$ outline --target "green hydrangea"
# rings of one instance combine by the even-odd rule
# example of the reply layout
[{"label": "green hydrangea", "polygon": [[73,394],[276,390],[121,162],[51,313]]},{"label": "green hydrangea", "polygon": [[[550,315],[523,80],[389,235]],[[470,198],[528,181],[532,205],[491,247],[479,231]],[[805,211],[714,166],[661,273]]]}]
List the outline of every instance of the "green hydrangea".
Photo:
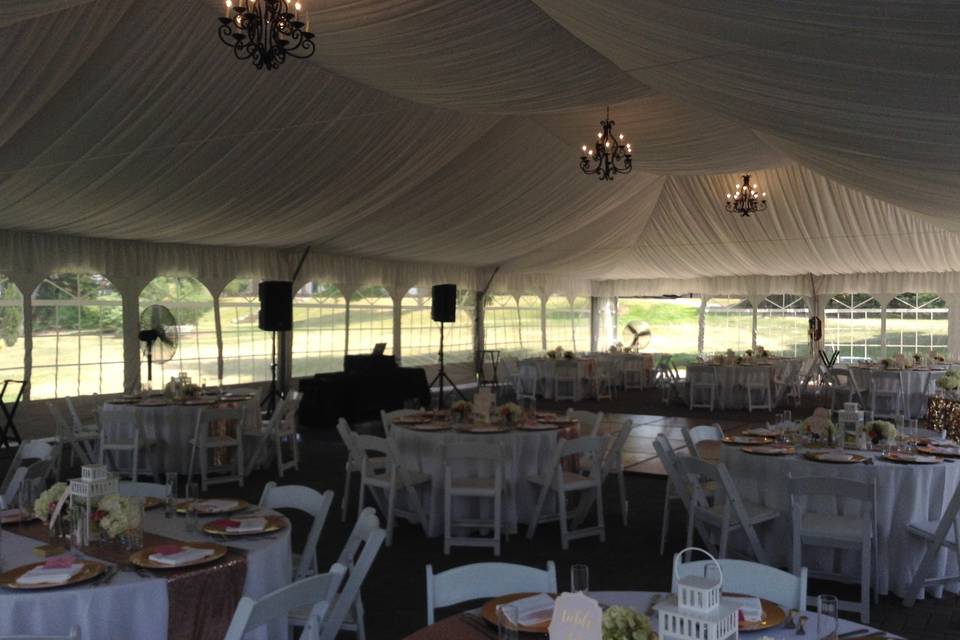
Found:
[{"label": "green hydrangea", "polygon": [[602,614],[602,640],[651,640],[654,636],[649,618],[631,608],[620,606],[611,606]]}]

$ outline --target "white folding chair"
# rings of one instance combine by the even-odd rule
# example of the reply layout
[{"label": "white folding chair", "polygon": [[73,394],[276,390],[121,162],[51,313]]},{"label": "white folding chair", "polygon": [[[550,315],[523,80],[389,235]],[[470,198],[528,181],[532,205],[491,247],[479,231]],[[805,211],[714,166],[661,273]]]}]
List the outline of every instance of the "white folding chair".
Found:
[{"label": "white folding chair", "polygon": [[773,406],[771,388],[771,375],[769,366],[752,366],[746,368],[744,386],[747,398],[748,412],[751,413],[755,408],[773,411]]},{"label": "white folding chair", "polygon": [[248,475],[255,469],[265,466],[268,462],[271,449],[275,446],[274,435],[280,431],[280,422],[284,415],[283,407],[286,400],[280,397],[276,402],[274,410],[269,419],[252,421],[248,418],[243,426],[244,451],[249,453],[246,458],[244,468]]},{"label": "white folding chair", "polygon": [[148,497],[164,499],[170,496],[170,486],[165,484],[130,481],[122,481],[118,483],[118,491],[120,496],[144,498]]},{"label": "white folding chair", "polygon": [[323,624],[328,618],[338,590],[346,575],[346,567],[335,563],[327,573],[313,576],[294,582],[257,599],[245,595],[238,604],[224,640],[242,640],[248,632],[255,630],[268,623],[282,619],[286,622],[288,614],[298,609],[310,608],[309,621]]},{"label": "white folding chair", "polygon": [[[750,561],[735,559],[718,559],[723,576],[723,590],[727,592],[760,597],[775,603],[787,610],[794,609],[802,612],[807,610],[807,588],[808,576],[806,568],[801,568],[797,575],[776,568]],[[694,576],[704,576],[713,566],[712,561],[694,561],[679,564],[678,569],[679,577]],[[676,592],[677,575],[673,575],[672,591]]]},{"label": "white folding chair", "polygon": [[54,475],[54,466],[59,466],[60,454],[63,446],[56,440],[29,440],[23,442],[19,445],[9,466],[0,489],[0,509],[9,508],[16,504],[18,494],[24,485],[38,491],[44,489],[50,476]]},{"label": "white folding chair", "polygon": [[[694,529],[699,522],[719,532],[720,538],[716,545],[708,538],[703,541],[717,552],[718,557],[726,557],[729,538],[731,531],[741,530],[745,533],[755,558],[763,564],[769,564],[768,556],[755,531],[755,526],[780,517],[780,511],[761,505],[743,500],[723,463],[713,465],[698,458],[685,456],[676,458],[680,470],[691,486],[691,500],[688,506],[687,546],[692,546]],[[714,497],[710,500],[709,491],[715,487]]]},{"label": "white folding chair", "polygon": [[901,375],[900,371],[874,371],[871,377],[870,384],[869,405],[874,419],[885,418],[896,418],[904,415],[904,394]]},{"label": "white folding chair", "polygon": [[301,579],[316,574],[318,570],[316,558],[317,545],[335,494],[331,489],[321,493],[309,487],[297,485],[287,485],[279,486],[273,481],[266,483],[260,498],[259,506],[268,509],[293,509],[311,516],[311,525],[301,554],[293,554],[294,572],[294,579]]},{"label": "white folding chair", "polygon": [[911,406],[919,405],[921,408],[920,415],[915,417],[923,419],[927,418],[928,406],[927,398],[937,395],[938,390],[937,381],[946,374],[947,370],[931,370],[927,375],[922,391],[917,395],[921,396],[914,401]]},{"label": "white folding chair", "polygon": [[800,361],[789,361],[782,367],[777,370],[774,376],[774,386],[775,392],[774,405],[778,406],[792,398],[795,406],[799,406],[802,398],[800,383],[800,371],[802,364]]},{"label": "white folding chair", "polygon": [[73,625],[67,635],[4,635],[0,636],[0,640],[81,640],[81,630],[79,626]]},{"label": "white folding chair", "polygon": [[952,572],[948,575],[939,576],[935,575],[935,566],[942,557],[940,552],[945,549],[953,554],[960,560],[960,506],[960,487],[954,491],[940,518],[932,520],[915,520],[909,523],[907,529],[909,533],[919,539],[925,548],[922,559],[903,600],[904,606],[912,607],[918,597],[924,593],[927,587],[960,581],[960,575]]},{"label": "white folding chair", "polygon": [[379,525],[375,515],[361,511],[364,522],[357,524],[363,534],[362,543],[355,548],[345,548],[340,557],[348,568],[349,575],[338,595],[326,619],[320,624],[315,622],[317,629],[314,633],[308,623],[304,630],[303,640],[335,640],[341,630],[354,630],[359,640],[365,640],[365,633],[363,623],[363,608],[360,600],[361,588],[385,540],[385,532]]},{"label": "white folding chair", "polygon": [[709,408],[712,412],[716,407],[719,385],[715,367],[708,365],[703,366],[690,366],[687,370],[687,385],[689,396],[689,408]]},{"label": "white folding chair", "polygon": [[[493,547],[495,557],[500,555],[502,520],[502,503],[504,488],[504,466],[506,457],[499,443],[460,442],[447,444],[444,449],[444,553],[448,555],[452,546]],[[454,514],[454,499],[474,499],[489,500],[492,504],[491,518],[487,519],[479,518],[456,518]],[[489,537],[454,535],[454,530],[492,530]]]},{"label": "white folding chair", "polygon": [[70,452],[70,462],[71,468],[75,463],[75,459],[79,458],[82,465],[92,464],[97,457],[96,447],[100,439],[99,429],[94,425],[92,428],[81,423],[70,398],[65,398],[71,418],[67,419],[53,401],[45,403],[49,412],[53,418],[56,428],[56,436],[63,445],[69,446]]},{"label": "white folding chair", "polygon": [[[282,478],[287,469],[299,470],[299,457],[298,410],[303,397],[302,393],[298,391],[289,391],[284,399],[281,416],[272,435],[276,454],[278,476]],[[290,458],[285,461],[283,456],[284,443],[286,443],[290,451]]]},{"label": "white folding chair", "polygon": [[418,409],[400,409],[392,411],[388,411],[380,410],[381,423],[385,436],[389,436],[394,420],[407,416],[414,415],[423,412],[423,408]]},{"label": "white folding chair", "polygon": [[516,397],[518,401],[526,399],[536,401],[539,373],[535,365],[527,363],[528,364],[521,364],[516,378],[515,389]]},{"label": "white folding chair", "polygon": [[[871,567],[878,562],[876,507],[876,479],[867,482],[845,479],[839,483],[836,478],[818,477],[788,477],[788,483],[791,507],[792,543],[792,571],[798,575],[802,562],[802,551],[805,546],[824,548],[860,551],[861,569],[859,581],[861,586],[861,598],[859,603],[839,600],[840,609],[859,612],[863,624],[869,624],[870,607]],[[820,499],[829,498],[834,513],[824,513],[812,510],[808,503],[811,497]],[[845,573],[837,571],[823,572],[811,572],[812,576],[840,582],[850,582],[850,577]],[[856,513],[846,513],[853,503],[857,503]]]},{"label": "white folding chair", "polygon": [[144,413],[138,412],[135,417],[131,435],[110,435],[103,425],[103,411],[98,411],[97,416],[100,433],[100,440],[98,454],[98,464],[105,465],[109,462],[113,470],[121,474],[123,473],[117,460],[117,454],[128,454],[131,458],[131,463],[127,472],[133,481],[137,481],[141,471],[140,464],[142,454],[147,467],[143,469],[157,479],[156,466],[151,458],[156,446],[156,442],[148,436],[142,423]]},{"label": "white folding chair", "polygon": [[701,458],[698,448],[698,443],[705,441],[721,441],[724,436],[723,429],[717,424],[712,425],[702,425],[689,428],[682,426],[681,431],[689,456]]},{"label": "white folding chair", "polygon": [[842,409],[845,403],[852,402],[858,402],[862,406],[862,398],[852,372],[847,367],[833,367],[826,370],[826,375],[829,383],[831,398],[831,410]]},{"label": "white folding chair", "polygon": [[570,360],[559,360],[555,363],[554,376],[554,401],[560,401],[564,400],[575,401],[581,397],[580,388],[580,381],[579,366],[577,362]]},{"label": "white folding chair", "polygon": [[623,366],[623,386],[624,390],[643,389],[646,385],[646,373],[642,359],[638,357],[629,357],[625,359]]},{"label": "white folding chair", "polygon": [[437,609],[482,598],[490,598],[513,593],[533,592],[554,593],[558,591],[557,586],[556,567],[554,561],[548,561],[544,570],[523,565],[495,562],[468,564],[435,574],[432,565],[426,564],[427,625],[435,623],[435,613]]},{"label": "white folding chair", "polygon": [[[349,505],[349,500],[353,473],[360,474],[362,466],[363,454],[356,446],[355,435],[344,418],[339,418],[336,428],[346,448],[347,452],[345,467],[344,489],[341,504],[341,521],[346,522]],[[386,457],[368,457],[371,464],[383,468],[386,464]]]},{"label": "white folding chair", "polygon": [[[660,554],[664,554],[669,527],[671,503],[677,500],[681,501],[685,512],[689,513],[690,505],[692,498],[688,480],[682,473],[679,468],[676,455],[671,444],[663,433],[659,433],[654,440],[653,446],[662,465],[667,473],[661,531]],[[706,538],[706,532],[701,530],[701,537]]]},{"label": "white folding chair", "polygon": [[[605,483],[608,477],[612,475],[617,477],[620,502],[621,517],[624,527],[628,526],[629,504],[627,497],[625,476],[623,464],[623,448],[633,428],[632,420],[628,419],[621,424],[620,429],[611,437],[605,438],[609,445],[605,447],[604,453],[601,462],[603,476],[601,482]],[[577,507],[577,516],[575,523],[578,527],[585,517],[593,503],[592,497],[586,494]]]},{"label": "white folding chair", "polygon": [[[199,455],[199,466],[202,491],[206,491],[209,484],[236,482],[243,488],[245,477],[244,468],[243,430],[246,419],[246,405],[234,408],[205,408],[197,414],[193,437],[190,441],[191,447],[191,454],[186,481],[192,481],[195,462]],[[232,450],[232,464],[222,465],[211,465],[210,453],[216,451],[226,452]],[[215,433],[216,430],[233,428],[233,433]],[[215,471],[224,475],[211,475]]]},{"label": "white folding chair", "polygon": [[[422,525],[425,534],[428,534],[428,523],[417,490],[418,486],[432,482],[432,477],[417,470],[404,468],[396,454],[390,440],[375,436],[354,434],[354,439],[360,459],[361,479],[359,493],[358,513],[363,511],[366,489],[378,489],[386,492],[386,544],[391,547],[396,514]],[[403,510],[397,505],[397,495],[398,490],[405,490],[408,501],[412,508]],[[384,463],[377,462],[376,457],[384,457]],[[380,456],[370,456],[371,452],[382,454]]]},{"label": "white folding chair", "polygon": [[580,425],[580,435],[584,435],[595,436],[599,435],[600,428],[603,420],[604,412],[593,412],[582,410],[576,410],[569,408],[566,414],[567,420],[577,420]]},{"label": "white folding chair", "polygon": [[[562,549],[568,549],[570,540],[597,535],[602,542],[606,540],[602,496],[602,462],[606,439],[599,437],[581,437],[573,440],[560,439],[555,446],[550,462],[542,475],[531,475],[526,479],[540,488],[536,505],[528,527],[527,538],[532,539],[538,525],[543,522],[559,521]],[[573,530],[569,530],[569,520],[574,516],[583,514],[567,514],[567,495],[573,493],[594,493],[597,516],[597,526]],[[564,468],[563,459],[568,456],[575,459],[587,458],[589,466],[586,471],[576,472]],[[556,495],[558,514],[549,516],[542,515],[549,491],[554,491]]]},{"label": "white folding chair", "polygon": [[606,357],[601,357],[594,360],[593,373],[594,391],[594,395],[597,400],[612,400],[614,397],[615,384],[614,379],[614,371],[615,363]]}]

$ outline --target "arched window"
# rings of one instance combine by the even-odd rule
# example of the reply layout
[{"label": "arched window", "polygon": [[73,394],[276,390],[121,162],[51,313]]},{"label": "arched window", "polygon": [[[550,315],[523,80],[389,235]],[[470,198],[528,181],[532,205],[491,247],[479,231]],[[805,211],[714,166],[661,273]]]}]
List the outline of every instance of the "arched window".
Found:
[{"label": "arched window", "polygon": [[[0,273],[0,386],[4,379],[23,380],[24,353],[22,295],[16,285]],[[17,393],[8,391],[10,398],[4,398],[12,401]]]},{"label": "arched window", "polygon": [[903,293],[898,295],[888,304],[886,312],[886,342],[888,355],[899,353],[916,353],[925,354],[931,350],[945,352],[948,347],[948,309],[944,300],[935,293]]},{"label": "arched window", "polygon": [[377,343],[386,343],[386,353],[393,354],[393,300],[388,291],[382,286],[372,286],[360,289],[351,296],[349,308],[349,332],[348,349],[350,354],[371,354]]},{"label": "arched window", "polygon": [[645,322],[650,326],[651,334],[648,345],[640,350],[649,353],[672,354],[674,363],[681,369],[685,371],[686,363],[695,360],[698,354],[700,297],[687,296],[682,297],[640,298],[618,298],[618,340],[623,341],[623,329],[628,322]]},{"label": "arched window", "polygon": [[534,295],[524,295],[517,298],[517,306],[519,317],[521,349],[523,355],[530,355],[536,353],[542,353],[544,349],[541,319],[542,309],[540,296]]},{"label": "arched window", "polygon": [[842,361],[847,362],[874,359],[881,357],[881,335],[882,327],[880,302],[868,294],[839,294],[830,299],[824,312],[825,325],[824,330],[825,341],[830,349],[838,350]]},{"label": "arched window", "polygon": [[553,295],[546,302],[546,340],[548,349],[554,349],[559,346],[576,351],[588,351],[590,346],[590,299],[585,297],[578,297],[574,299],[572,305],[567,296]]},{"label": "arched window", "polygon": [[259,330],[259,310],[258,281],[250,278],[239,278],[230,282],[224,289],[219,298],[221,321],[223,370],[223,383],[228,384],[236,384],[266,380],[270,379],[271,350],[272,332]]},{"label": "arched window", "polygon": [[[218,349],[212,296],[206,287],[195,278],[179,276],[159,276],[150,282],[140,294],[139,307],[141,312],[151,305],[157,304],[168,308],[175,318],[179,331],[179,345],[172,359],[159,367],[154,360],[152,376],[152,388],[162,388],[170,378],[184,372],[197,384],[208,384],[218,380]],[[146,382],[148,378],[147,359],[141,356],[141,381]]]},{"label": "arched window", "polygon": [[334,284],[311,281],[304,285],[295,295],[293,308],[294,320],[292,357],[294,377],[311,376],[316,373],[342,371],[346,344],[346,299]]},{"label": "arched window", "polygon": [[[415,287],[408,290],[401,302],[401,344],[402,358],[404,366],[422,366],[437,363],[440,337],[440,323],[431,321],[432,298],[430,289],[425,287]],[[467,363],[473,361],[473,342],[475,295],[472,291],[463,290],[458,288],[456,322],[444,324],[444,350],[446,363]]]},{"label": "arched window", "polygon": [[772,294],[767,296],[757,309],[757,343],[765,348],[769,353],[783,357],[806,357],[809,353],[809,343],[808,330],[809,310],[803,297],[789,294]]},{"label": "arched window", "polygon": [[749,300],[738,297],[715,297],[707,300],[704,311],[704,337],[703,352],[706,354],[723,353],[730,349],[740,353],[752,348],[753,310]]},{"label": "arched window", "polygon": [[33,293],[31,399],[123,392],[124,378],[122,298],[107,278],[98,274],[63,273],[46,276]]}]

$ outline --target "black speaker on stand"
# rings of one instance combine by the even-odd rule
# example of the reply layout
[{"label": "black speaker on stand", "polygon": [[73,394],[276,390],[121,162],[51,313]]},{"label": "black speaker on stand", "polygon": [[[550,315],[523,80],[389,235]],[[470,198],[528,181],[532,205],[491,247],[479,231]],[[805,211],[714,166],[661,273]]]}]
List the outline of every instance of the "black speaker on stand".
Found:
[{"label": "black speaker on stand", "polygon": [[283,397],[277,385],[277,331],[292,331],[292,300],[293,294],[291,281],[263,281],[259,283],[258,292],[261,307],[259,313],[259,329],[272,332],[271,365],[271,384],[268,394],[263,398],[261,405],[267,417],[271,417],[276,407],[276,400]]},{"label": "black speaker on stand", "polygon": [[430,389],[439,382],[438,409],[444,409],[444,379],[448,382],[450,386],[464,401],[465,397],[446,373],[444,363],[444,323],[456,321],[456,306],[457,290],[455,284],[439,284],[432,287],[432,296],[431,317],[433,321],[440,322],[440,336],[439,369],[435,377],[430,383]]}]

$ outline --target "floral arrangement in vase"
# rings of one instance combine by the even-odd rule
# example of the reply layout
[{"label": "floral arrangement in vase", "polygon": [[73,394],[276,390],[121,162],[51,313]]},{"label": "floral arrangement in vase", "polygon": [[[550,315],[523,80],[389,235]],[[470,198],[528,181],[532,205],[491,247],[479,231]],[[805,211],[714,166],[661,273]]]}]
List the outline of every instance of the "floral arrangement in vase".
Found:
[{"label": "floral arrangement in vase", "polygon": [[752,358],[755,352],[751,349],[746,349],[748,350],[745,350],[744,354],[746,358]]},{"label": "floral arrangement in vase", "polygon": [[769,354],[765,348],[761,345],[757,345],[755,350],[757,358],[768,358]]},{"label": "floral arrangement in vase", "polygon": [[884,358],[881,360],[881,364],[884,369],[888,369],[893,367],[894,363],[893,359],[891,358]]},{"label": "floral arrangement in vase", "polygon": [[39,497],[34,502],[33,508],[34,516],[46,523],[48,523],[58,503],[66,491],[68,484],[59,481],[41,493]]},{"label": "floral arrangement in vase", "polygon": [[866,436],[875,446],[884,441],[893,442],[897,435],[897,428],[893,423],[881,420],[875,420],[864,423],[863,430]]},{"label": "floral arrangement in vase", "polygon": [[500,406],[498,409],[498,413],[507,425],[511,425],[518,424],[522,419],[523,415],[523,411],[521,407],[515,403],[510,402]]},{"label": "floral arrangement in vase", "polygon": [[568,360],[572,360],[576,357],[573,351],[565,351],[563,354],[563,358]]},{"label": "floral arrangement in vase", "polygon": [[940,389],[946,392],[951,396],[955,396],[960,390],[960,370],[954,369],[950,369],[942,376],[936,380],[936,386]]},{"label": "floral arrangement in vase", "polygon": [[929,362],[934,362],[941,363],[945,362],[945,357],[936,350],[931,350],[928,355]]},{"label": "floral arrangement in vase", "polygon": [[611,353],[622,353],[624,350],[624,346],[622,342],[617,342],[615,345],[611,345],[608,351]]},{"label": "floral arrangement in vase", "polygon": [[656,637],[648,617],[631,608],[622,606],[611,606],[604,611],[602,617],[602,640],[651,640]]},{"label": "floral arrangement in vase", "polygon": [[817,407],[812,414],[801,423],[801,431],[810,436],[813,440],[826,442],[830,447],[841,436],[841,432],[839,428],[831,419],[831,411],[823,407]]},{"label": "floral arrangement in vase", "polygon": [[549,359],[556,359],[557,356],[555,351],[551,350],[546,352],[546,357]]},{"label": "floral arrangement in vase", "polygon": [[460,420],[464,420],[468,415],[472,414],[473,406],[471,402],[464,400],[457,400],[451,407],[451,412],[457,415]]},{"label": "floral arrangement in vase", "polygon": [[103,498],[99,503],[93,515],[94,520],[102,531],[111,539],[116,538],[130,530],[139,528],[142,524],[140,505],[138,501],[117,495],[110,495]]}]

